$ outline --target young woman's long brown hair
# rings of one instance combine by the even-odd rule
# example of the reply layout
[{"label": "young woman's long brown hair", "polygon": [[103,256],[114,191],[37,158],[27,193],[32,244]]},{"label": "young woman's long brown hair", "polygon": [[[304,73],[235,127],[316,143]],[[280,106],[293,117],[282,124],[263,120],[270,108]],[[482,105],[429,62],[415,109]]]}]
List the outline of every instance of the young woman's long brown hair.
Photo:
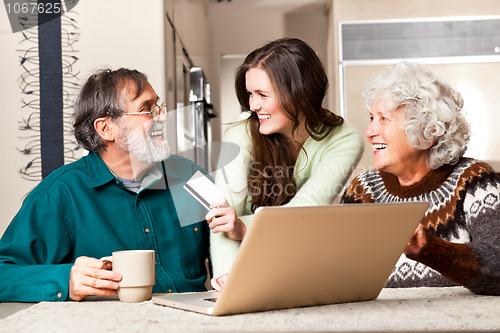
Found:
[{"label": "young woman's long brown hair", "polygon": [[[278,100],[286,115],[292,122],[292,132],[296,131],[300,124],[299,117],[302,113],[305,117],[305,127],[309,135],[315,140],[319,141],[329,134],[332,129],[342,124],[344,119],[321,107],[328,87],[328,80],[323,65],[312,48],[300,39],[290,38],[283,38],[269,43],[249,54],[237,71],[235,83],[236,91],[239,102],[245,110],[250,110],[249,95],[246,87],[245,76],[247,71],[252,68],[259,68],[264,70],[268,75]],[[252,211],[261,206],[278,206],[288,203],[293,197],[297,190],[293,176],[293,169],[296,161],[288,155],[288,144],[281,134],[262,135],[259,131],[259,122],[257,113],[253,112],[247,120],[253,146],[253,163],[250,169],[248,184],[248,189],[252,199]]]}]

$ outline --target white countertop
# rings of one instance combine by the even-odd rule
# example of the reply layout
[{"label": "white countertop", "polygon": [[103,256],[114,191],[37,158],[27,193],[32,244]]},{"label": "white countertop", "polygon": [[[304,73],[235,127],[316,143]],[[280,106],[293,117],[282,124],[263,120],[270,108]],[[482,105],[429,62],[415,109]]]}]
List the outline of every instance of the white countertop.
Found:
[{"label": "white countertop", "polygon": [[213,317],[155,305],[150,301],[138,303],[122,303],[115,298],[91,297],[81,302],[42,302],[10,315],[0,321],[0,332],[53,332],[278,332],[301,331],[371,331],[395,331],[400,332],[423,331],[443,332],[460,331],[500,331],[500,297],[475,295],[463,287],[443,288],[384,289],[376,300],[372,301],[290,309],[221,317]]}]

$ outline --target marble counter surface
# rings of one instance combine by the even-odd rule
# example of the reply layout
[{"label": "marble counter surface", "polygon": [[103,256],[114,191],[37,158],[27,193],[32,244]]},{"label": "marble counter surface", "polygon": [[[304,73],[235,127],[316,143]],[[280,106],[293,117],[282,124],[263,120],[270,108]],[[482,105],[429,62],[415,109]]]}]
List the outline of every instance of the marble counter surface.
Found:
[{"label": "marble counter surface", "polygon": [[122,303],[117,298],[91,297],[81,302],[41,302],[10,315],[0,321],[0,332],[179,332],[266,332],[315,331],[372,332],[393,331],[402,332],[431,331],[435,332],[500,331],[500,297],[475,295],[463,287],[443,288],[384,289],[376,300],[366,302],[348,303],[245,314],[221,317],[213,317],[156,305],[149,301],[138,303]]}]

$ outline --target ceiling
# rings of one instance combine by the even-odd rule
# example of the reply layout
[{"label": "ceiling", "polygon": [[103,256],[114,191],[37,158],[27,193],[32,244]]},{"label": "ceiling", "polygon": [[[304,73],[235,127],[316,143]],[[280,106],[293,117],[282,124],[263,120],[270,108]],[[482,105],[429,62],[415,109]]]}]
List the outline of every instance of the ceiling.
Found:
[{"label": "ceiling", "polygon": [[296,13],[323,10],[327,7],[327,5],[330,0],[232,0],[229,2],[218,2],[218,0],[207,0],[208,10],[220,13],[232,13],[236,14],[241,13],[247,13],[252,12],[259,13]]}]

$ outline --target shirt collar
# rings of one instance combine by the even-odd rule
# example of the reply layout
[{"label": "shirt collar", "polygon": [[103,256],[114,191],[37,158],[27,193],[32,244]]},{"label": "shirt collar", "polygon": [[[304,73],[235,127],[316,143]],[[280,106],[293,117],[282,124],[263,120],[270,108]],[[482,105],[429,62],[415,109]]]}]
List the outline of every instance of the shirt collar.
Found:
[{"label": "shirt collar", "polygon": [[152,186],[154,184],[159,180],[163,178],[163,173],[159,170],[157,165],[154,165],[146,174],[142,181],[141,187],[139,191],[141,191]]},{"label": "shirt collar", "polygon": [[[163,177],[163,172],[166,172],[169,184],[171,183],[175,184],[181,182],[185,177],[184,175],[186,163],[184,159],[172,154],[166,160],[155,165],[142,182],[141,190],[152,185]],[[115,180],[116,178],[98,154],[94,152],[90,152],[86,157],[89,170],[90,184],[90,188],[99,187]]]},{"label": "shirt collar", "polygon": [[89,170],[90,184],[90,188],[93,188],[101,186],[111,181],[115,180],[115,176],[114,176],[98,154],[94,152],[90,152],[86,157],[87,163]]}]

